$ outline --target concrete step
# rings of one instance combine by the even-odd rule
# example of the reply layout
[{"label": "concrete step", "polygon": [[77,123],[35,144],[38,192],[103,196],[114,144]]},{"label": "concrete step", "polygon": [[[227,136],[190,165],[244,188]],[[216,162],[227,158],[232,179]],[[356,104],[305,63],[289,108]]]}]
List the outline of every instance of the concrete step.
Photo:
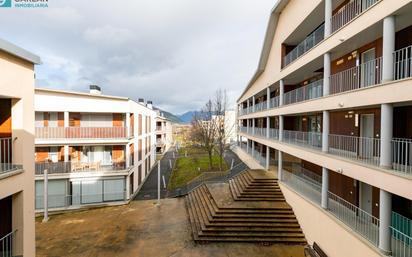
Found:
[{"label": "concrete step", "polygon": [[208,237],[200,238],[194,241],[199,242],[239,242],[255,243],[257,242],[262,243],[266,243],[293,244],[301,244],[303,245],[307,243],[305,239],[303,238],[268,238],[250,237],[246,238],[232,237],[228,237],[224,238],[220,237]]}]

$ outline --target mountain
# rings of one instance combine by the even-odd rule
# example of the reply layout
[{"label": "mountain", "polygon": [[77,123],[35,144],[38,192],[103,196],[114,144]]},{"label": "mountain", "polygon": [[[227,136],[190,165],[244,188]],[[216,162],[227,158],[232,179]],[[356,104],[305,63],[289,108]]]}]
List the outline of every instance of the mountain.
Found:
[{"label": "mountain", "polygon": [[193,115],[197,112],[195,111],[190,111],[186,112],[180,115],[178,115],[179,119],[183,122],[181,123],[190,123],[192,120]]},{"label": "mountain", "polygon": [[179,117],[169,112],[168,112],[156,107],[154,107],[154,109],[160,111],[162,114],[163,112],[164,117],[165,117],[175,123],[184,123]]}]

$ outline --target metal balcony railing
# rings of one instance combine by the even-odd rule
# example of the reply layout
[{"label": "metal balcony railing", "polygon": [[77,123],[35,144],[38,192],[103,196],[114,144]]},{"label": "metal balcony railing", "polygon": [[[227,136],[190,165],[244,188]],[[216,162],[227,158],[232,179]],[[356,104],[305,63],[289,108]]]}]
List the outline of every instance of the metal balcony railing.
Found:
[{"label": "metal balcony railing", "polygon": [[266,166],[266,158],[261,155],[260,152],[259,152],[256,150],[254,150],[253,158],[261,165],[264,167]]},{"label": "metal balcony railing", "polygon": [[240,132],[245,133],[247,133],[247,127],[240,126],[239,128]]},{"label": "metal balcony railing", "polygon": [[322,25],[309,35],[291,51],[284,57],[284,67],[285,67],[305,53],[311,49],[324,39],[324,24],[322,24]]},{"label": "metal balcony railing", "polygon": [[270,108],[274,108],[279,107],[279,96],[277,96],[275,97],[270,99]]},{"label": "metal balcony railing", "polygon": [[392,256],[395,257],[411,257],[412,255],[412,237],[408,235],[393,227],[390,227],[392,236],[391,238],[391,242]]},{"label": "metal balcony railing", "polygon": [[307,147],[318,149],[322,148],[322,133],[318,132],[306,132],[298,131],[284,130],[283,133],[283,141],[287,143]]},{"label": "metal balcony railing", "polygon": [[266,137],[267,133],[266,135],[267,131],[266,133],[266,128],[255,127],[254,130],[254,135],[260,137]]},{"label": "metal balcony railing", "polygon": [[23,168],[23,166],[21,165],[13,164],[12,161],[12,138],[0,138],[0,175]]},{"label": "metal balcony railing", "polygon": [[352,0],[337,11],[332,17],[332,32],[336,31],[351,21],[370,7],[376,3],[380,1],[381,0]]},{"label": "metal balcony railing", "polygon": [[410,175],[412,175],[412,139],[408,139],[394,138],[391,143],[392,147],[392,161],[393,165],[392,166],[393,170],[394,170]]},{"label": "metal balcony railing", "polygon": [[16,234],[17,230],[15,230],[11,232],[0,238],[0,257],[13,257],[14,255],[13,250],[15,243]]},{"label": "metal balcony railing", "polygon": [[257,103],[255,106],[254,112],[257,112],[262,111],[267,109],[267,103],[266,101],[262,101],[264,102]]},{"label": "metal balcony railing", "polygon": [[358,66],[353,67],[338,73],[331,75],[330,80],[330,94],[335,94],[348,91],[354,90],[379,84],[382,82],[382,58],[380,57],[373,60],[363,63]]},{"label": "metal balcony railing", "polygon": [[411,60],[412,54],[412,46],[409,46],[395,51],[393,56],[394,60],[394,79],[397,80],[407,78],[412,76],[412,58]]},{"label": "metal balcony railing", "polygon": [[[339,220],[376,246],[378,246],[379,226],[379,221],[380,220],[340,197],[328,191],[328,198],[329,206],[328,211]],[[299,172],[290,172],[282,169],[282,181],[304,197],[320,206],[321,200],[321,182],[319,181],[320,177],[314,178],[315,174],[309,176],[307,173],[311,171]]]},{"label": "metal balcony railing", "polygon": [[83,172],[100,172],[121,171],[126,169],[126,161],[120,161],[118,162],[114,162],[111,164],[105,165],[100,162],[54,162],[56,163],[50,162],[41,162],[35,163],[35,174],[40,175],[44,174],[44,170],[46,170],[47,168],[48,174],[73,173],[72,172],[78,173]]},{"label": "metal balcony railing", "polygon": [[323,93],[323,79],[319,80],[311,83],[307,85],[288,92],[284,94],[284,103],[285,105],[299,102],[311,99],[322,97]]},{"label": "metal balcony railing", "polygon": [[274,128],[270,128],[269,133],[270,140],[271,139],[278,140],[279,138],[279,130]]},{"label": "metal balcony railing", "polygon": [[346,158],[351,159],[368,164],[372,165],[379,166],[380,162],[380,139],[375,138],[371,138],[351,136],[330,134],[329,137],[329,153],[335,155]]},{"label": "metal balcony railing", "polygon": [[119,139],[127,137],[127,127],[35,127],[35,134],[37,139]]}]

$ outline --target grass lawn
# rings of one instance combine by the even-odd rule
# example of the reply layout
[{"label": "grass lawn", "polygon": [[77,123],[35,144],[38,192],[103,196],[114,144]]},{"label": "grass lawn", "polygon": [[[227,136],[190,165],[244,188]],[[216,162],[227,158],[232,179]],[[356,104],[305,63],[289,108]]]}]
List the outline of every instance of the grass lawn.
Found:
[{"label": "grass lawn", "polygon": [[[213,169],[209,171],[209,159],[207,153],[201,149],[197,148],[181,148],[179,150],[180,156],[177,160],[176,165],[169,183],[169,188],[171,189],[179,187],[184,185],[191,180],[198,176],[203,172],[214,171],[219,171],[219,157],[216,153],[213,157]],[[223,172],[229,168],[224,160],[223,163]],[[186,150],[188,154],[188,157],[183,157]],[[200,171],[197,169],[200,168]]]}]

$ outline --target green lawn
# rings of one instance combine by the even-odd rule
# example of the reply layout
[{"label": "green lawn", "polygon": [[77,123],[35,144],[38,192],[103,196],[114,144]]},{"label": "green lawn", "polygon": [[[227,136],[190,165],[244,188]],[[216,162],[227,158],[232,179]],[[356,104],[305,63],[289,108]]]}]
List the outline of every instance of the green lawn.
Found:
[{"label": "green lawn", "polygon": [[[217,154],[213,156],[213,169],[209,171],[209,159],[207,154],[202,150],[198,148],[181,148],[179,151],[181,157],[178,158],[169,183],[169,188],[172,189],[185,185],[188,182],[198,176],[203,172],[214,171],[219,171],[219,157]],[[223,170],[227,170],[228,168],[227,164],[223,161]],[[184,157],[184,154],[187,149],[188,157]],[[197,169],[200,168],[200,171]]]}]

